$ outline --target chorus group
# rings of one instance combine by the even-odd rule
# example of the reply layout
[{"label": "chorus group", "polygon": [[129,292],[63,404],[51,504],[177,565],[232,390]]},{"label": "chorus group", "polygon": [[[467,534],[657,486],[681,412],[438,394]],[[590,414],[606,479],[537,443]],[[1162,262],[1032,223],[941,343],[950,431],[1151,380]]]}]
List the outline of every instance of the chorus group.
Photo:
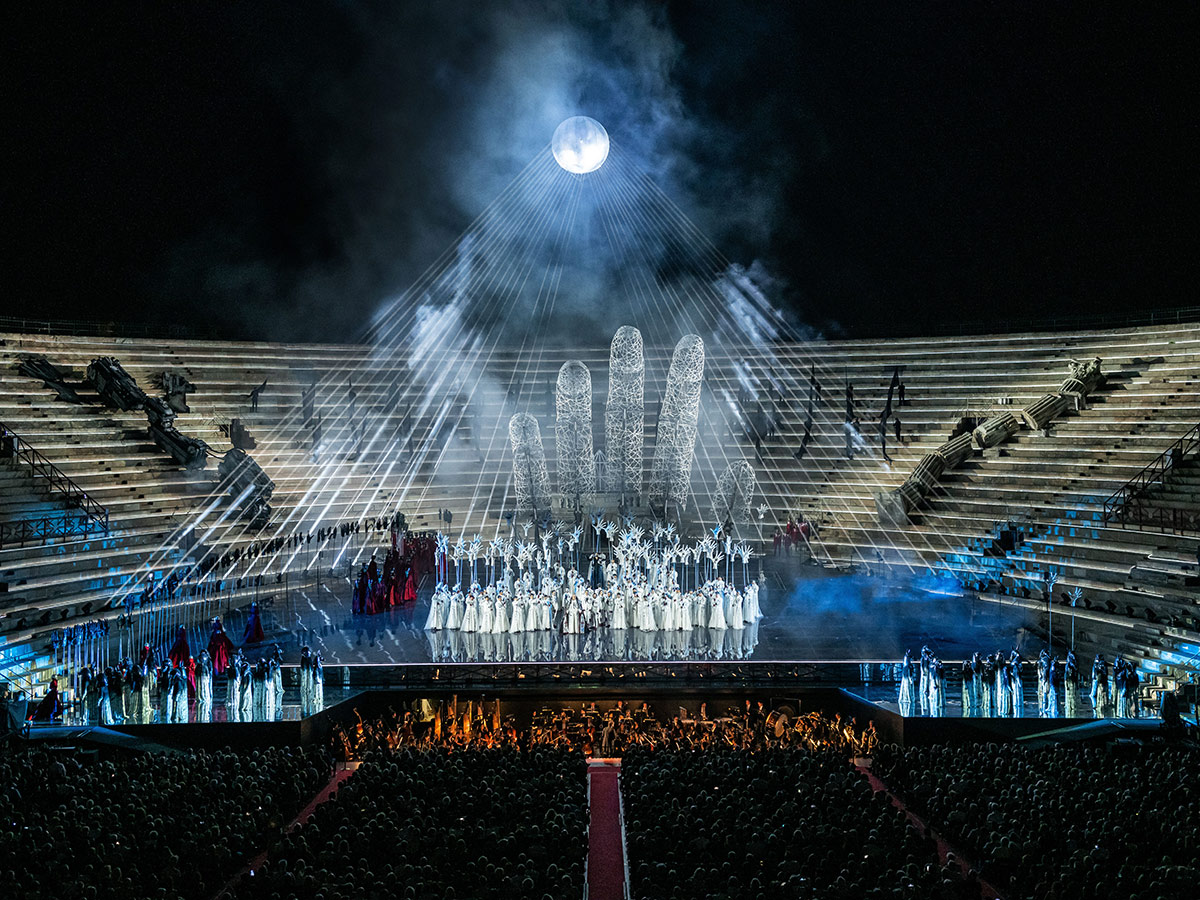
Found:
[{"label": "chorus group", "polygon": [[[1015,648],[1006,656],[999,651],[991,656],[976,654],[962,662],[960,667],[962,713],[963,717],[1020,717],[1028,715],[1049,718],[1085,716],[1084,696],[1088,699],[1093,717],[1137,717],[1140,713],[1139,701],[1141,682],[1135,666],[1118,657],[1111,668],[1102,655],[1096,655],[1092,667],[1089,689],[1072,650],[1068,652],[1064,663],[1044,649],[1031,667],[1036,685],[1036,706],[1031,706],[1025,695],[1025,661]],[[943,662],[924,646],[917,660],[907,651],[900,667],[899,707],[904,715],[946,715],[947,672]]]},{"label": "chorus group", "polygon": [[451,630],[497,634],[552,630],[564,634],[579,634],[601,628],[653,631],[690,631],[695,628],[718,629],[741,628],[761,620],[757,582],[740,591],[719,577],[702,585],[698,590],[681,590],[674,570],[655,584],[643,574],[623,580],[613,588],[591,587],[573,570],[544,578],[536,589],[529,572],[513,585],[490,585],[483,589],[476,581],[465,593],[459,586],[437,585],[425,627],[429,631]]}]

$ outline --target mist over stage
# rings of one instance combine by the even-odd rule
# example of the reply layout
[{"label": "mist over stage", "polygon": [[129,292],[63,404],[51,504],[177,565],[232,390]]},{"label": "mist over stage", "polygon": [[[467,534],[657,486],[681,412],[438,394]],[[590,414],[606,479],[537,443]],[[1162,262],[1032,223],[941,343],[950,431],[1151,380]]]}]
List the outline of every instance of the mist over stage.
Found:
[{"label": "mist over stage", "polygon": [[[793,664],[806,666],[836,664],[822,679],[854,684],[862,675],[853,666],[892,666],[910,649],[927,646],[947,663],[967,659],[981,647],[1011,647],[1019,645],[1037,616],[1019,606],[1001,606],[963,596],[952,583],[937,584],[935,579],[893,579],[836,573],[804,567],[784,589],[767,591],[762,602],[764,619],[744,628],[655,631],[598,629],[577,635],[538,630],[519,637],[451,631],[433,633],[424,628],[430,601],[424,594],[414,605],[373,616],[354,615],[348,598],[326,593],[318,606],[316,598],[298,597],[286,616],[296,624],[287,641],[297,650],[303,645],[319,648],[328,666],[383,667],[518,664],[525,666],[554,663],[660,665],[695,662],[751,671],[757,665]],[[352,677],[358,683],[386,683],[388,675],[360,672]]]}]

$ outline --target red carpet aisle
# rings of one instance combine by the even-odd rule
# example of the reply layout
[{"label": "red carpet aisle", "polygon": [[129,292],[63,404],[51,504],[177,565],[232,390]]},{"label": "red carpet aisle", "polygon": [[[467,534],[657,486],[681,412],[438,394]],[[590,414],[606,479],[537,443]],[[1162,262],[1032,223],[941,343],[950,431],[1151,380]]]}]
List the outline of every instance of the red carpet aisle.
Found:
[{"label": "red carpet aisle", "polygon": [[589,846],[587,878],[589,900],[623,900],[625,879],[624,848],[618,777],[620,770],[619,761],[592,761],[588,768],[590,811]]},{"label": "red carpet aisle", "polygon": [[[868,766],[856,760],[856,768],[867,776],[874,791],[885,793],[893,805],[904,812],[910,821],[923,833],[927,831],[936,842],[940,861],[944,864],[949,853],[954,853],[958,868],[965,873],[971,868],[969,862],[959,851],[952,847],[935,831],[927,826],[923,819],[907,808],[901,800],[891,793],[886,784],[873,774]],[[980,879],[984,900],[1002,900],[1001,896],[991,884]]]},{"label": "red carpet aisle", "polygon": [[[317,807],[327,801],[330,797],[356,770],[357,764],[353,766],[335,770],[330,780],[296,816],[286,827],[285,831],[291,832],[298,824],[307,823]],[[261,866],[266,859],[268,853],[264,850],[233,876],[216,896],[217,900],[232,896],[232,890],[238,881]]]}]

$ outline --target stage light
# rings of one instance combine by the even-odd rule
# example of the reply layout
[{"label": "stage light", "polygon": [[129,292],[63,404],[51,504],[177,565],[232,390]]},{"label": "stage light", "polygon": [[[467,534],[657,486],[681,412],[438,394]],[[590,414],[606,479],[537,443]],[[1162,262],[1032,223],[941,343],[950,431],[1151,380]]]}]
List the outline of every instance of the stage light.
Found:
[{"label": "stage light", "polygon": [[564,120],[554,131],[551,146],[553,155],[560,166],[567,171],[578,174],[585,174],[596,170],[606,161],[609,151],[609,137],[603,126],[597,120],[584,116],[575,116]]}]

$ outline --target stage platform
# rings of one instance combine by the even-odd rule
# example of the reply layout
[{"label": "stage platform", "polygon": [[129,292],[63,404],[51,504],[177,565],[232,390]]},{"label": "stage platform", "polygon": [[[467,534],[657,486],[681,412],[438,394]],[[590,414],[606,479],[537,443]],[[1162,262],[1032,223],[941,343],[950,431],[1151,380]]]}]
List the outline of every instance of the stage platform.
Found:
[{"label": "stage platform", "polygon": [[[598,629],[577,635],[541,631],[499,635],[423,629],[430,609],[428,595],[409,606],[370,616],[351,614],[349,591],[333,583],[316,592],[295,592],[284,609],[268,610],[269,642],[280,642],[290,663],[301,646],[321,651],[326,667],[437,667],[529,664],[616,664],[701,663],[710,665],[874,665],[899,663],[907,649],[916,655],[925,644],[948,665],[979,653],[1006,652],[1017,646],[1030,659],[1038,653],[1026,636],[1037,614],[1021,607],[996,604],[954,591],[852,575],[797,580],[788,590],[764,590],[759,598],[765,618],[744,628],[657,631]],[[247,653],[254,659],[256,647],[247,647]]]}]

